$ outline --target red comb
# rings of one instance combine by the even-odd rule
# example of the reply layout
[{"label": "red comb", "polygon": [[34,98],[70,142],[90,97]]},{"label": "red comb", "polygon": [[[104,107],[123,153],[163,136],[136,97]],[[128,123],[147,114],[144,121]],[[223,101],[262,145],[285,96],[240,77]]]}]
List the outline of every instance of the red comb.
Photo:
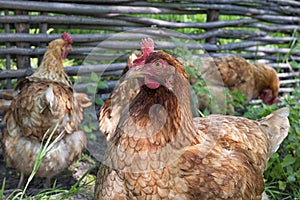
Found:
[{"label": "red comb", "polygon": [[149,38],[143,38],[140,44],[141,46],[141,48],[144,54],[144,51],[148,51],[146,53],[150,52],[148,53],[150,53],[154,51],[154,42],[151,38],[147,37]]},{"label": "red comb", "polygon": [[133,63],[132,67],[133,67],[144,64],[147,57],[153,52],[154,52],[154,42],[151,38],[147,37],[148,38],[143,38],[141,42],[140,42],[142,53],[142,55],[134,60],[133,59]]},{"label": "red comb", "polygon": [[72,42],[72,37],[70,36],[71,35],[66,32],[64,32],[61,37],[62,39],[66,41],[70,44],[72,44],[73,40]]}]

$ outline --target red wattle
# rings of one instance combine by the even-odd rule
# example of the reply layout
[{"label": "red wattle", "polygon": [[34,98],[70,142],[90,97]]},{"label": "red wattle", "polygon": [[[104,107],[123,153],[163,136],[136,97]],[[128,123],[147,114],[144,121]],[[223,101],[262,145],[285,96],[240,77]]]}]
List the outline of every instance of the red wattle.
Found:
[{"label": "red wattle", "polygon": [[159,84],[158,82],[153,80],[146,76],[145,75],[145,79],[144,80],[147,87],[151,89],[156,89],[160,86],[160,82]]},{"label": "red wattle", "polygon": [[61,55],[62,59],[68,58],[67,57],[68,53],[67,52],[63,52]]}]

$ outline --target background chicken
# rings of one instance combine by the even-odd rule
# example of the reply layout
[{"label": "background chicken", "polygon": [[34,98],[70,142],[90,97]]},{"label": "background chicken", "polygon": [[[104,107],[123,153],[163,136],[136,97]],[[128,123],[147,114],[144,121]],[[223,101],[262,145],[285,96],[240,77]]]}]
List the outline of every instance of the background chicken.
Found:
[{"label": "background chicken", "polygon": [[214,115],[204,118],[192,118],[189,95],[187,75],[184,68],[176,58],[162,51],[154,51],[145,58],[144,66],[130,69],[127,73],[125,82],[133,78],[137,78],[140,84],[140,91],[129,105],[128,112],[122,112],[114,133],[110,137],[105,161],[98,171],[95,189],[95,199],[246,199],[260,199],[264,189],[263,172],[270,157],[278,148],[283,139],[287,136],[289,125],[288,118],[288,109],[283,109],[276,111],[260,121],[254,121],[239,117]]},{"label": "background chicken", "polygon": [[[201,77],[207,82],[208,86],[207,90],[212,94],[206,96],[207,101],[202,100],[205,94],[199,94],[199,107],[203,112],[203,108],[208,108],[207,106],[211,99],[215,99],[219,106],[218,110],[214,108],[214,104],[212,104],[212,112],[226,112],[226,110],[233,110],[233,107],[228,106],[226,103],[228,100],[232,100],[230,96],[226,96],[222,93],[227,90],[230,92],[236,90],[242,93],[246,98],[244,104],[248,103],[251,100],[260,97],[265,104],[270,105],[279,102],[278,97],[279,85],[280,87],[279,79],[275,70],[271,67],[265,64],[253,64],[248,62],[242,57],[231,55],[223,56],[211,58],[207,58],[201,59],[204,67],[201,70]],[[195,85],[198,80],[194,78],[190,78],[191,85]],[[221,79],[215,78],[218,74]],[[214,96],[219,98],[217,100]]]},{"label": "background chicken", "polygon": [[47,177],[47,182],[49,185],[50,178],[57,174],[69,166],[74,160],[78,159],[82,152],[86,146],[86,137],[84,132],[78,129],[79,125],[83,118],[83,109],[92,104],[86,94],[73,92],[71,83],[63,67],[63,60],[71,49],[72,39],[69,34],[63,33],[61,38],[55,40],[50,43],[45,53],[41,64],[35,73],[19,82],[16,87],[17,94],[13,99],[9,109],[4,116],[4,120],[7,124],[7,128],[3,130],[1,141],[4,156],[8,166],[16,168],[21,171],[21,175],[19,183],[19,187],[21,186],[24,176],[30,174],[33,168],[35,160],[42,142],[46,142],[51,132],[55,130],[56,124],[58,126],[52,137],[51,141],[60,136],[59,141],[54,145],[51,151],[44,158],[35,176]]}]

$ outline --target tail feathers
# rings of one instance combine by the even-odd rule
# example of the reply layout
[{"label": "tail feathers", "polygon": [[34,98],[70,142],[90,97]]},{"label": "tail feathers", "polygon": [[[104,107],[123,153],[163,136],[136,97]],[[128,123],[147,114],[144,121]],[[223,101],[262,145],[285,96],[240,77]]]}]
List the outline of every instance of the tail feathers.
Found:
[{"label": "tail feathers", "polygon": [[275,111],[266,117],[261,120],[260,119],[260,124],[263,128],[268,134],[270,145],[269,144],[268,157],[269,159],[272,155],[272,154],[276,152],[282,142],[286,137],[288,135],[289,127],[290,129],[290,124],[288,119],[289,113],[289,109],[287,108],[282,108],[276,111]]}]

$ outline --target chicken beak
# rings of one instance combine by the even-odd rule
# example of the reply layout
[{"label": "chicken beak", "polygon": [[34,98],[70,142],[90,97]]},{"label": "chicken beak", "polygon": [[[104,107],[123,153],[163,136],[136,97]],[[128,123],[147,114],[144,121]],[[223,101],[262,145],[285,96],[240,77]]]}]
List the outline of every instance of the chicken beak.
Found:
[{"label": "chicken beak", "polygon": [[129,70],[126,74],[126,79],[139,78],[143,78],[145,75],[146,74],[142,71],[143,67],[144,66],[136,66],[138,67],[134,67],[130,69]]}]

